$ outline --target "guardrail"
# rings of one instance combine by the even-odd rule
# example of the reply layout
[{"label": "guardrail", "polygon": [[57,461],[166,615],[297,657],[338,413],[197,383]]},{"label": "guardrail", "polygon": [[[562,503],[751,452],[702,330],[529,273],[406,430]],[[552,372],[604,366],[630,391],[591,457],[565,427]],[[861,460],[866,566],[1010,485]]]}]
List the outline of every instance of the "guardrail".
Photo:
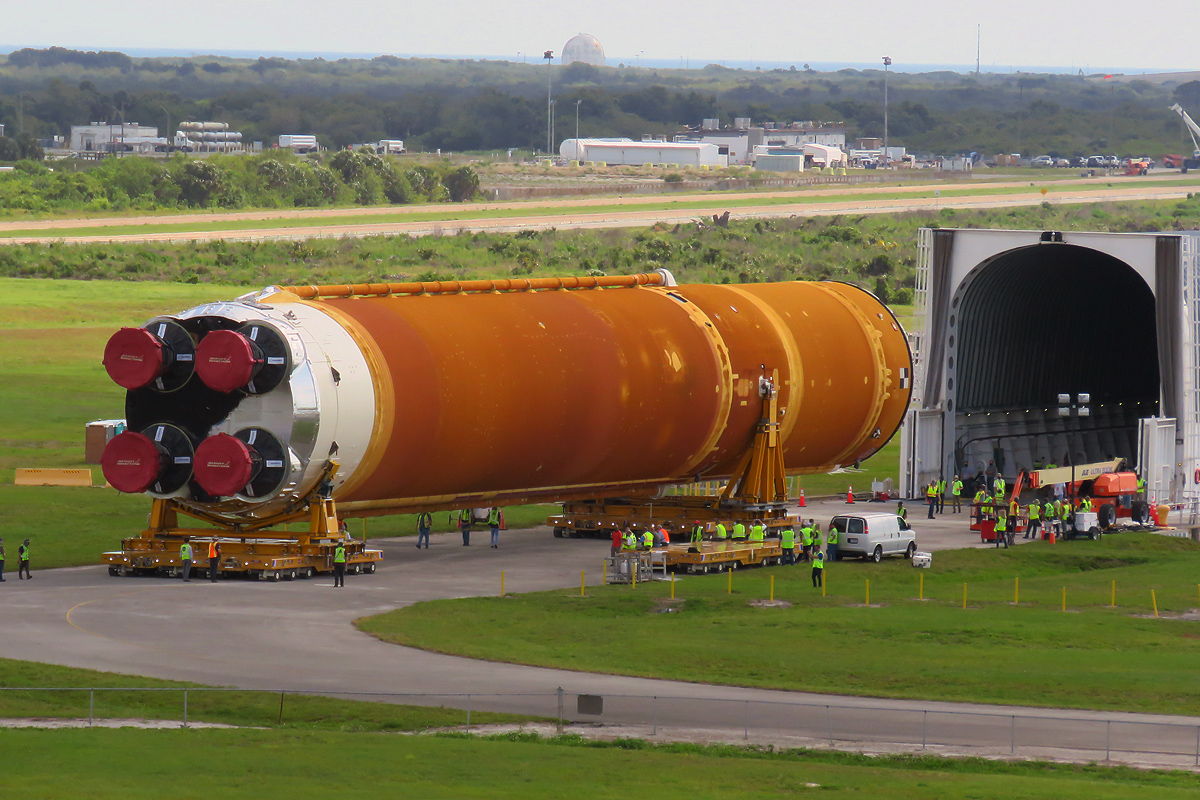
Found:
[{"label": "guardrail", "polygon": [[537,717],[555,722],[560,734],[573,724],[622,728],[621,735],[672,739],[702,735],[711,739],[741,739],[747,743],[863,750],[919,752],[934,748],[953,748],[955,752],[1008,757],[1037,757],[1084,762],[1099,759],[1200,768],[1200,721],[1139,720],[1124,712],[1082,712],[1071,717],[1059,711],[972,711],[870,701],[837,703],[668,695],[598,694],[564,691],[536,693],[480,692],[437,693],[296,691],[289,689],[255,690],[216,688],[62,687],[0,687],[0,718],[17,717],[18,694],[77,693],[79,713],[73,718],[92,726],[97,720],[117,715],[103,713],[107,693],[172,693],[179,696],[179,724],[184,728],[197,721],[188,704],[202,694],[208,701],[201,715],[220,722],[221,708],[213,708],[212,697],[230,696],[229,707],[244,710],[244,695],[257,695],[271,703],[271,718],[255,724],[284,722],[288,698],[317,697],[451,708],[464,712],[461,724],[472,730],[472,712],[499,712]]}]

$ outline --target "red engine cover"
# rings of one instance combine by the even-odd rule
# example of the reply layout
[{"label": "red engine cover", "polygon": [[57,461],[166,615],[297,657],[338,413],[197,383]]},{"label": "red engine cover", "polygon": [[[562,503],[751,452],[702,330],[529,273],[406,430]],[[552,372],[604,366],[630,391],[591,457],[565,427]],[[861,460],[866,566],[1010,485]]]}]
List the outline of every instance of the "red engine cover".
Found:
[{"label": "red engine cover", "polygon": [[140,493],[146,491],[158,477],[161,471],[161,456],[155,444],[149,437],[137,432],[127,431],[116,435],[106,446],[101,457],[102,471],[108,483],[121,492],[132,493]]},{"label": "red engine cover", "polygon": [[216,497],[225,497],[233,495],[242,490],[251,479],[253,460],[248,446],[238,438],[222,433],[205,439],[196,450],[194,461],[194,477],[204,491]]}]

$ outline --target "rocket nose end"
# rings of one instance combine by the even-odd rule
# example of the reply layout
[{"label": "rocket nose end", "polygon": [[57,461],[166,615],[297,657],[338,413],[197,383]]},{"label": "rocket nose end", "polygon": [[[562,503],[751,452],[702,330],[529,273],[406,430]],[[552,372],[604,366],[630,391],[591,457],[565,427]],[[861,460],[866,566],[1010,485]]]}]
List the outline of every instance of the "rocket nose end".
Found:
[{"label": "rocket nose end", "polygon": [[107,482],[119,491],[127,493],[143,493],[156,481],[162,470],[162,460],[159,450],[151,439],[141,433],[126,431],[115,436],[106,446],[101,457],[101,467]]},{"label": "rocket nose end", "polygon": [[160,339],[144,328],[122,328],[110,338],[105,348],[103,362],[105,369],[114,382],[128,390],[140,389],[150,384],[162,374],[165,364],[163,345]]}]

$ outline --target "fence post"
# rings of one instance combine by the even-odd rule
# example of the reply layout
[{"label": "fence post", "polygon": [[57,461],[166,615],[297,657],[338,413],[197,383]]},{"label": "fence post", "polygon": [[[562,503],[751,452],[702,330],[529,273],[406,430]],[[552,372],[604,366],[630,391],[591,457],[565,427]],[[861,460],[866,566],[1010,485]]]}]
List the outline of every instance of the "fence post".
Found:
[{"label": "fence post", "polygon": [[557,732],[560,736],[563,732],[564,692],[562,687],[558,687],[557,692],[558,715],[557,728]]},{"label": "fence post", "polygon": [[1111,760],[1111,720],[1106,720],[1106,761]]},{"label": "fence post", "polygon": [[94,711],[94,687],[89,690],[89,719],[88,726],[93,727]]},{"label": "fence post", "polygon": [[657,735],[657,696],[654,696],[652,700],[653,712],[653,728],[652,735]]},{"label": "fence post", "polygon": [[183,693],[183,727],[188,727],[188,690],[184,688]]},{"label": "fence post", "polygon": [[834,744],[831,717],[830,707],[827,703],[826,707],[827,717],[827,725],[829,741],[832,748]]},{"label": "fence post", "polygon": [[1015,754],[1015,715],[1010,715],[1010,754]]},{"label": "fence post", "polygon": [[1195,766],[1200,766],[1200,726],[1197,726],[1197,734],[1196,755]]},{"label": "fence post", "polygon": [[467,695],[466,724],[466,730],[469,734],[471,723],[471,695],[469,692]]},{"label": "fence post", "polygon": [[277,724],[282,724],[282,720],[284,705],[284,700],[285,692],[281,690],[280,695],[280,703]]},{"label": "fence post", "polygon": [[927,732],[927,717],[928,711],[924,709],[923,714],[922,737],[922,750],[926,750]]},{"label": "fence post", "polygon": [[744,739],[748,740],[748,728],[749,706],[749,700],[744,701]]}]

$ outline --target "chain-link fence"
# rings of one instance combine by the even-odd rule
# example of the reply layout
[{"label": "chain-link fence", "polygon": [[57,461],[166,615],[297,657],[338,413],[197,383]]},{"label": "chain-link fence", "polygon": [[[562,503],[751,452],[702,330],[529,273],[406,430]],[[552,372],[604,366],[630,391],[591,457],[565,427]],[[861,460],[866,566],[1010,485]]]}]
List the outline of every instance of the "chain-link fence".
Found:
[{"label": "chain-link fence", "polygon": [[276,724],[335,718],[343,701],[373,701],[365,724],[386,728],[406,728],[400,707],[423,706],[417,726],[472,727],[532,718],[565,731],[612,731],[613,735],[710,741],[742,740],[762,744],[910,752],[934,749],[978,754],[1087,760],[1138,761],[1200,767],[1200,723],[1186,720],[1148,720],[1121,713],[1081,712],[1077,715],[1025,709],[1019,712],[972,711],[868,701],[818,702],[756,700],[735,698],[574,693],[561,690],[543,693],[468,692],[444,693],[329,692],[200,688],[44,687],[0,687],[0,717],[71,718],[92,724],[107,718],[145,717],[175,721],[183,727],[201,720],[244,725]]}]

